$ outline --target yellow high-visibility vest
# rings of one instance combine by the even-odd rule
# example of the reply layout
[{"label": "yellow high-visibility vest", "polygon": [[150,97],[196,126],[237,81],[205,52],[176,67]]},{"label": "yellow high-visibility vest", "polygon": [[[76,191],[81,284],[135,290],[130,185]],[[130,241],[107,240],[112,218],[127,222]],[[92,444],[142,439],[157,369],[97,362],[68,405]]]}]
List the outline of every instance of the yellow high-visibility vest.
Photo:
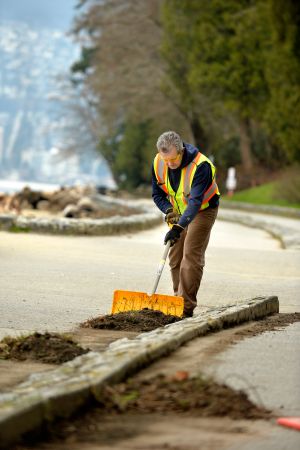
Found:
[{"label": "yellow high-visibility vest", "polygon": [[216,174],[216,169],[212,162],[204,155],[199,152],[192,162],[190,163],[181,170],[181,177],[179,186],[177,192],[174,191],[170,183],[168,173],[168,167],[158,152],[154,160],[154,170],[159,187],[168,195],[169,200],[173,207],[178,213],[183,214],[187,206],[190,195],[191,188],[194,176],[198,166],[205,162],[210,164],[212,172],[212,182],[211,184],[204,194],[203,200],[201,205],[200,210],[206,209],[209,205],[209,200],[216,194],[220,194],[215,178]]}]

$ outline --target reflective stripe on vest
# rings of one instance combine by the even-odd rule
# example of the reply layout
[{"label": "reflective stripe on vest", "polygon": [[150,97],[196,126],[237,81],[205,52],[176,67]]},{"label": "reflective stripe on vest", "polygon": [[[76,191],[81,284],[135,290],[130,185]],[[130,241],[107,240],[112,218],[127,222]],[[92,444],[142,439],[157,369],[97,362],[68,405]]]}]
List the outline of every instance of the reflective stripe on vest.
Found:
[{"label": "reflective stripe on vest", "polygon": [[168,166],[165,164],[162,158],[160,158],[159,154],[157,154],[154,160],[154,169],[158,184],[160,188],[162,188],[168,195],[168,190],[165,183],[165,180],[167,173]]},{"label": "reflective stripe on vest", "polygon": [[170,184],[168,176],[168,166],[158,153],[154,160],[154,169],[159,187],[164,190],[164,192],[168,194],[172,206],[181,213],[185,210],[187,206],[193,180],[197,167],[206,161],[210,164],[212,172],[212,183],[206,191],[204,195],[200,209],[206,209],[209,205],[209,201],[215,194],[219,194],[218,187],[215,178],[216,169],[210,160],[204,155],[199,152],[192,162],[182,169],[180,183],[176,194],[173,190]]}]

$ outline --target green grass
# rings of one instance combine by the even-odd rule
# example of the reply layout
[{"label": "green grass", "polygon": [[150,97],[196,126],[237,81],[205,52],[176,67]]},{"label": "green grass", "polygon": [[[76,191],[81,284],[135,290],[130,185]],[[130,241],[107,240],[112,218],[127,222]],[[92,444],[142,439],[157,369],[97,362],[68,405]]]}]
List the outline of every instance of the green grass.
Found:
[{"label": "green grass", "polygon": [[10,232],[15,233],[28,233],[32,230],[28,227],[20,227],[16,225],[12,225],[9,229]]},{"label": "green grass", "polygon": [[252,188],[237,192],[231,197],[225,195],[222,197],[226,200],[231,201],[243,202],[255,204],[269,205],[289,207],[300,208],[300,203],[291,203],[286,200],[277,199],[274,194],[276,190],[276,182],[271,182]]}]

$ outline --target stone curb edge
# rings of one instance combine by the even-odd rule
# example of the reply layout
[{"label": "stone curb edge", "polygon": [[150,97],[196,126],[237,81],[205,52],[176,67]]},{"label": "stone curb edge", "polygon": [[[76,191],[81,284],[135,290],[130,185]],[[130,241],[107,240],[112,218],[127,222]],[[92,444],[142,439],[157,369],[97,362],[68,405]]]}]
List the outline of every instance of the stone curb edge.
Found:
[{"label": "stone curb edge", "polygon": [[227,201],[224,199],[222,199],[222,205],[221,203],[222,208],[227,209],[233,209],[243,211],[253,212],[266,214],[300,219],[300,209],[280,206],[268,205],[253,204],[245,202],[231,201]]},{"label": "stone curb edge", "polygon": [[110,235],[143,230],[162,223],[162,215],[155,213],[145,213],[141,214],[135,214],[127,217],[115,216],[108,219],[90,219],[50,218],[30,218],[8,214],[4,214],[0,215],[0,230],[16,232],[31,232],[70,235]]},{"label": "stone curb edge", "polygon": [[238,215],[231,211],[226,210],[226,211],[219,210],[218,216],[218,220],[221,220],[230,222],[239,223],[248,227],[256,228],[261,229],[266,231],[281,242],[282,248],[289,249],[300,250],[300,234],[296,232],[297,231],[287,227],[284,227],[278,224],[265,221],[262,219],[253,218],[249,215]]},{"label": "stone curb edge", "polygon": [[141,203],[137,205],[133,200],[123,200],[98,194],[90,198],[95,201],[99,201],[110,204],[128,206],[136,211],[136,213],[126,217],[117,215],[104,219],[91,219],[87,218],[81,219],[57,217],[33,218],[21,216],[14,214],[0,214],[0,230],[15,232],[32,232],[48,234],[73,235],[81,235],[100,236],[122,234],[128,232],[141,231],[157,225],[163,222],[163,218],[162,213],[153,207],[151,212],[149,212],[149,207]]},{"label": "stone curb edge", "polygon": [[43,424],[50,422],[56,419],[69,416],[90,400],[101,398],[101,391],[106,384],[120,382],[157,359],[173,351],[186,342],[196,337],[203,336],[211,331],[217,331],[221,329],[234,326],[243,322],[263,318],[270,314],[279,312],[279,302],[276,296],[258,297],[239,304],[211,309],[204,314],[189,318],[146,333],[141,334],[130,340],[126,338],[115,341],[102,353],[89,352],[51,371],[33,374],[24,382],[14,387],[11,392],[0,395],[0,447],[4,448],[17,441],[24,434],[41,428]]}]

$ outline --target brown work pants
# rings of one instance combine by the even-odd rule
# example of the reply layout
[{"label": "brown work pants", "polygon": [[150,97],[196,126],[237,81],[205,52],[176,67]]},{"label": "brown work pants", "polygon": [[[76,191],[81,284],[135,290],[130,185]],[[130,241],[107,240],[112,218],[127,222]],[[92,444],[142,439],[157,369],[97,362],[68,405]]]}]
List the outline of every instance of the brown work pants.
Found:
[{"label": "brown work pants", "polygon": [[203,269],[205,264],[205,252],[209,241],[211,230],[217,216],[218,207],[214,208],[209,208],[198,213],[197,215],[184,231],[182,232],[179,240],[171,247],[169,255],[169,261],[173,283],[174,295],[182,296],[184,299],[184,315],[192,315],[194,309],[197,305],[197,295],[200,285],[203,273]]}]

